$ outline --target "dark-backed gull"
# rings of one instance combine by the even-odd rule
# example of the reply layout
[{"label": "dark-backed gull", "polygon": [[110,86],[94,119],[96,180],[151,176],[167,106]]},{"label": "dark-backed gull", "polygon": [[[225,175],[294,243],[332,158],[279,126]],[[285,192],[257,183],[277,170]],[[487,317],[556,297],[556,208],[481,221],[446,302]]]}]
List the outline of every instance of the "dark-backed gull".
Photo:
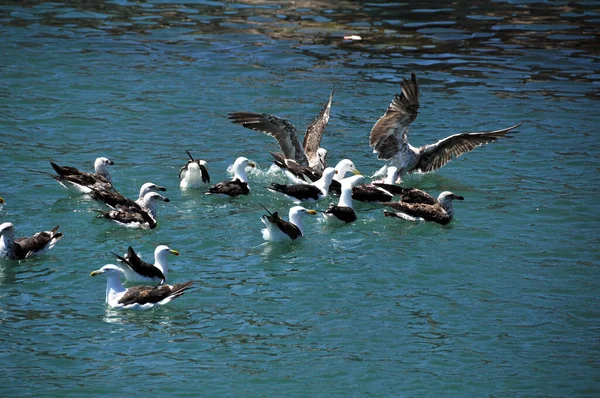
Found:
[{"label": "dark-backed gull", "polygon": [[278,212],[272,213],[263,206],[263,208],[269,213],[266,215],[262,215],[261,220],[265,227],[261,232],[264,239],[270,241],[277,242],[296,239],[303,236],[303,226],[302,219],[305,214],[316,215],[317,211],[307,209],[301,206],[295,206],[289,209],[289,221],[285,221],[279,216]]},{"label": "dark-backed gull", "polygon": [[31,237],[19,238],[14,239],[14,228],[13,224],[9,222],[0,224],[0,258],[15,260],[19,260],[42,254],[53,248],[58,241],[63,237],[62,233],[58,231],[59,226],[54,227],[52,230],[39,232]]},{"label": "dark-backed gull", "polygon": [[284,119],[272,115],[248,112],[237,112],[229,113],[228,117],[232,122],[240,124],[244,127],[270,135],[276,139],[283,153],[283,159],[276,157],[275,163],[282,168],[288,168],[287,161],[291,159],[291,167],[298,164],[302,166],[308,166],[316,171],[322,172],[327,166],[326,158],[327,152],[324,148],[320,148],[320,143],[326,126],[329,120],[332,101],[334,91],[332,90],[329,99],[320,112],[310,124],[307,128],[302,145],[301,146],[296,129],[291,123]]},{"label": "dark-backed gull", "polygon": [[5,201],[1,196],[0,198],[0,210],[2,210],[6,202]]},{"label": "dark-backed gull", "polygon": [[361,175],[355,175],[341,180],[341,192],[337,206],[336,204],[331,203],[327,209],[322,213],[327,222],[340,222],[347,223],[354,222],[357,218],[352,203],[353,191],[353,187],[364,182],[364,177]]},{"label": "dark-backed gull", "polygon": [[124,273],[117,265],[111,264],[107,264],[98,270],[91,272],[90,276],[95,276],[103,274],[107,275],[106,303],[109,307],[120,309],[139,309],[144,310],[163,305],[182,295],[184,291],[193,285],[193,281],[189,281],[185,283],[172,285],[164,284],[157,286],[135,286],[126,288],[121,284],[120,275]]},{"label": "dark-backed gull", "polygon": [[423,190],[411,187],[406,188],[393,183],[397,180],[398,170],[394,165],[387,168],[387,175],[383,182],[373,182],[374,186],[383,190],[391,195],[399,195],[402,202],[407,203],[415,203],[432,204],[436,203],[436,199]]},{"label": "dark-backed gull", "polygon": [[[416,148],[409,144],[407,139],[408,127],[413,120],[417,117],[419,105],[419,86],[415,74],[411,73],[411,80],[403,79],[401,84],[402,94],[396,94],[385,114],[375,123],[370,133],[369,143],[378,155],[378,159],[388,161],[388,165],[398,166],[400,180],[404,174],[415,172],[427,173],[439,169],[454,158],[470,151],[479,146],[493,142],[501,138],[508,138],[510,132],[522,124],[518,124],[501,130],[486,132],[470,132],[451,135],[433,144],[426,145]],[[386,164],[376,175],[385,173]]]},{"label": "dark-backed gull", "polygon": [[157,226],[156,215],[156,202],[159,201],[170,202],[170,200],[156,192],[149,192],[143,197],[142,206],[119,206],[114,210],[106,212],[102,211],[97,211],[100,213],[99,218],[105,218],[114,221],[120,225],[131,228],[153,229]]},{"label": "dark-backed gull", "polygon": [[165,245],[160,245],[155,248],[154,255],[154,264],[147,263],[140,258],[130,245],[126,254],[122,257],[116,254],[118,265],[123,272],[127,281],[137,283],[148,283],[161,284],[166,282],[168,273],[167,257],[169,253],[179,257],[180,252],[174,250]]},{"label": "dark-backed gull", "polygon": [[142,207],[144,204],[144,196],[150,192],[163,192],[167,189],[151,182],[147,182],[142,185],[140,189],[138,198],[135,201],[126,197],[114,190],[98,189],[94,189],[90,192],[90,196],[112,208],[115,209],[119,206],[134,207]]},{"label": "dark-backed gull", "polygon": [[112,189],[112,180],[108,166],[115,163],[106,157],[98,157],[94,163],[95,173],[83,172],[74,167],[66,166],[60,166],[54,162],[50,162],[52,167],[58,175],[53,177],[64,187],[78,193],[88,193],[93,189],[104,189],[108,190]]},{"label": "dark-backed gull", "polygon": [[246,170],[246,167],[256,167],[256,164],[243,157],[238,157],[233,165],[234,176],[232,180],[228,181],[224,181],[210,187],[206,194],[217,194],[219,195],[233,197],[241,195],[248,195],[250,191]]},{"label": "dark-backed gull", "polygon": [[322,199],[327,196],[329,188],[334,176],[337,172],[333,167],[327,167],[324,171],[322,177],[318,180],[310,184],[287,184],[271,183],[271,187],[267,187],[268,191],[279,193],[297,203],[304,201],[317,201]]},{"label": "dark-backed gull", "polygon": [[181,189],[195,189],[199,188],[204,184],[210,183],[210,177],[207,168],[207,162],[203,160],[197,160],[193,158],[189,151],[186,151],[190,159],[187,164],[180,169],[179,176]]},{"label": "dark-backed gull", "polygon": [[396,217],[411,221],[430,221],[445,225],[451,222],[454,213],[452,204],[453,200],[464,200],[464,198],[448,191],[443,191],[438,197],[436,203],[432,204],[396,202],[387,202],[382,204],[393,208],[397,212],[390,212],[384,211],[384,215],[390,217]]}]

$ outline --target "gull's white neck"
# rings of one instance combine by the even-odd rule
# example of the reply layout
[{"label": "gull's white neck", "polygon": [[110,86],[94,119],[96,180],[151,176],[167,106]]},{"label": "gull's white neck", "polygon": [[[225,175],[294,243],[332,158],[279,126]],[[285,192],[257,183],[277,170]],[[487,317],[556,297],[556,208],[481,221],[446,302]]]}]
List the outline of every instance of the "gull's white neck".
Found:
[{"label": "gull's white neck", "polygon": [[165,278],[166,281],[167,277],[168,269],[167,262],[167,258],[168,252],[166,251],[160,251],[162,252],[155,253],[155,261],[154,266],[158,268],[163,274]]},{"label": "gull's white neck", "polygon": [[320,189],[325,194],[327,194],[329,187],[330,186],[333,179],[333,174],[323,174],[323,175],[320,179],[313,183],[313,185]]},{"label": "gull's white neck", "polygon": [[289,217],[289,221],[293,224],[297,226],[301,233],[303,234],[303,230],[302,215],[299,213],[293,213],[290,211]]},{"label": "gull's white neck", "polygon": [[348,184],[343,182],[342,185],[342,191],[339,199],[338,206],[344,207],[348,207],[352,208],[353,207],[352,202],[352,186]]},{"label": "gull's white neck", "polygon": [[237,165],[234,170],[234,180],[237,179],[238,179],[242,182],[247,182],[247,174],[245,168],[245,166],[241,165]]},{"label": "gull's white neck", "polygon": [[118,300],[118,296],[126,291],[120,280],[120,275],[115,273],[116,274],[108,274],[107,277],[106,301],[108,303],[114,302]]}]

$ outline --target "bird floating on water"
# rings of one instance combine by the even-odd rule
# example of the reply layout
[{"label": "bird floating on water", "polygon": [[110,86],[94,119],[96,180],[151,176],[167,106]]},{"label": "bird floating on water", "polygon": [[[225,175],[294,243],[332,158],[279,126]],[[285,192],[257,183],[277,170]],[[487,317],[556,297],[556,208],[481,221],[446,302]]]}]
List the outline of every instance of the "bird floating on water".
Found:
[{"label": "bird floating on water", "polygon": [[2,210],[6,202],[5,201],[1,196],[0,198],[0,210]]},{"label": "bird floating on water", "polygon": [[234,123],[240,124],[244,127],[270,135],[276,139],[284,156],[277,156],[273,154],[275,158],[275,164],[284,169],[290,168],[294,169],[298,166],[307,166],[316,171],[321,172],[327,167],[327,151],[319,146],[326,126],[329,120],[332,101],[334,91],[332,90],[329,99],[307,128],[302,145],[301,146],[295,126],[286,120],[272,115],[248,112],[233,112],[228,114],[228,118]]},{"label": "bird floating on water", "polygon": [[305,214],[316,215],[317,213],[315,210],[307,209],[301,206],[295,206],[289,209],[289,221],[285,221],[279,216],[278,212],[272,213],[265,207],[260,205],[269,213],[260,217],[265,227],[262,231],[263,238],[268,241],[279,242],[289,240],[295,240],[303,236],[303,224],[302,219]]},{"label": "bird floating on water", "polygon": [[62,233],[58,232],[59,226],[54,227],[52,230],[39,232],[31,237],[18,238],[14,239],[14,226],[11,222],[0,223],[0,258],[15,260],[19,260],[42,254],[53,248],[58,241],[63,237]]},{"label": "bird floating on water", "polygon": [[250,191],[246,170],[246,167],[256,167],[255,163],[250,161],[244,157],[238,157],[233,165],[234,176],[232,180],[224,181],[210,187],[206,194],[217,194],[223,196],[235,197],[241,195],[248,195]]},{"label": "bird floating on water", "polygon": [[54,162],[50,162],[52,167],[58,175],[53,176],[61,185],[70,190],[77,193],[89,193],[94,189],[112,190],[112,180],[108,166],[115,165],[113,161],[105,157],[98,157],[94,163],[95,173],[83,172],[74,167],[66,166],[60,166]]},{"label": "bird floating on water", "polygon": [[455,134],[445,138],[435,143],[414,148],[407,140],[408,126],[417,117],[419,105],[419,87],[416,76],[412,73],[411,80],[403,79],[400,84],[402,92],[396,95],[385,113],[375,124],[370,132],[369,143],[378,155],[378,159],[387,161],[388,165],[382,167],[375,175],[382,175],[389,164],[390,165],[397,166],[400,180],[404,174],[416,172],[427,173],[437,170],[453,159],[474,149],[479,146],[493,142],[501,138],[509,138],[511,131],[520,126],[519,124],[500,130],[485,132],[470,132]]},{"label": "bird floating on water", "polygon": [[181,189],[198,189],[204,184],[210,183],[210,177],[207,168],[207,162],[203,160],[198,160],[193,158],[189,151],[186,151],[190,159],[187,164],[180,169],[179,176]]},{"label": "bird floating on water", "polygon": [[464,200],[464,198],[449,191],[443,191],[438,197],[434,204],[418,203],[392,202],[381,203],[392,208],[397,212],[392,212],[384,211],[385,217],[396,217],[415,222],[418,221],[430,221],[445,225],[452,221],[454,214],[452,200]]},{"label": "bird floating on water", "polygon": [[[393,194],[377,184],[373,183],[369,184],[363,184],[355,185],[352,189],[352,199],[364,202],[387,202],[393,200]],[[387,171],[387,175],[384,181],[392,184],[397,177],[397,168],[393,166],[389,166]]]},{"label": "bird floating on water", "polygon": [[120,205],[114,210],[106,212],[102,211],[96,211],[100,213],[99,218],[105,218],[113,221],[120,225],[130,228],[155,229],[157,225],[156,214],[156,202],[161,201],[166,202],[170,202],[170,200],[156,192],[149,192],[144,196],[142,206],[122,206]]},{"label": "bird floating on water", "polygon": [[117,264],[123,272],[127,281],[137,283],[148,283],[161,284],[166,282],[168,273],[167,257],[169,253],[178,257],[180,253],[176,250],[174,250],[165,245],[158,245],[154,252],[154,264],[147,263],[140,258],[131,246],[128,247],[127,253],[123,256],[115,255],[119,263]]},{"label": "bird floating on water", "polygon": [[337,205],[331,203],[327,209],[322,214],[327,222],[337,221],[338,222],[348,223],[356,221],[357,217],[352,205],[353,187],[364,182],[364,177],[361,175],[355,175],[341,180],[341,194]]},{"label": "bird floating on water", "polygon": [[135,286],[126,288],[121,284],[120,275],[124,273],[117,265],[111,264],[107,264],[98,270],[91,272],[90,276],[95,276],[104,274],[107,276],[106,303],[109,307],[120,309],[139,309],[144,310],[159,306],[165,305],[174,299],[181,296],[185,291],[193,285],[193,281],[189,281],[181,284],[164,284],[157,286]]},{"label": "bird floating on water", "polygon": [[151,182],[147,182],[142,185],[140,189],[138,198],[135,201],[124,196],[115,190],[97,189],[93,189],[90,194],[92,198],[101,202],[116,210],[118,206],[135,207],[140,207],[144,206],[144,197],[147,193],[154,192],[162,192],[166,191],[166,188],[158,185]]},{"label": "bird floating on water", "polygon": [[270,191],[281,194],[297,203],[304,201],[317,201],[322,199],[327,196],[329,188],[334,176],[337,172],[333,167],[327,167],[324,171],[320,179],[310,184],[301,183],[299,184],[287,184],[271,183],[271,186],[266,188]]}]

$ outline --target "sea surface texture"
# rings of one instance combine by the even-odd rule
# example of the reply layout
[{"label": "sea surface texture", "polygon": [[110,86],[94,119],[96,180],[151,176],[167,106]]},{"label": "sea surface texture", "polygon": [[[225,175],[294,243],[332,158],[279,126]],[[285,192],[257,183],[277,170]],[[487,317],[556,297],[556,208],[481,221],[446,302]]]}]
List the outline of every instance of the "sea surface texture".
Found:
[{"label": "sea surface texture", "polygon": [[[433,397],[598,397],[600,393],[600,203],[596,193],[600,183],[600,1],[397,2],[371,1],[103,1],[9,1],[0,4],[0,196],[6,200],[0,222],[13,222],[18,238],[59,225],[65,237],[47,254],[23,261],[0,260],[0,396],[75,396],[348,397],[354,396]],[[385,218],[380,204],[355,203],[358,221],[338,228],[324,224],[321,215],[304,217],[305,238],[290,244],[265,243],[261,235],[263,206],[286,216],[292,203],[264,189],[273,181],[285,182],[283,174],[269,172],[272,151],[280,151],[274,138],[231,123],[225,115],[234,111],[253,111],[286,117],[302,134],[335,88],[331,117],[322,141],[331,164],[348,157],[367,178],[384,165],[368,145],[369,132],[413,71],[420,82],[421,104],[408,136],[417,147],[459,132],[495,130],[523,123],[512,137],[473,150],[434,173],[406,176],[403,183],[436,194],[449,190],[465,198],[455,203],[455,219],[447,226]],[[160,243],[182,252],[169,258],[169,282],[195,281],[194,288],[166,306],[148,311],[117,311],[105,307],[106,278],[89,275],[132,246],[148,262]],[[165,186],[169,203],[158,204],[158,228],[150,231],[127,229],[96,217],[103,204],[72,194],[54,180],[50,161],[92,172],[95,157],[110,157],[115,187],[128,197],[137,197],[139,186],[148,181]],[[178,172],[189,156],[207,160],[212,183],[232,178],[227,169],[239,155],[253,160],[259,167],[249,173],[250,196],[228,199],[179,189]],[[323,211],[335,197],[305,207]]]}]

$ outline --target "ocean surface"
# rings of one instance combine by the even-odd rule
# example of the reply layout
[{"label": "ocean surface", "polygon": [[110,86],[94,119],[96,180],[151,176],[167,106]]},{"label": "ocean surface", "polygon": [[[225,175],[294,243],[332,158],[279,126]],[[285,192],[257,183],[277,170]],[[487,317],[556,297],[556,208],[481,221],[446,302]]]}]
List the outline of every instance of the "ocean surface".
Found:
[{"label": "ocean surface", "polygon": [[[22,261],[0,260],[0,396],[138,396],[144,394],[216,397],[347,397],[352,396],[563,397],[600,396],[600,205],[598,200],[600,141],[600,1],[399,2],[327,1],[200,1],[8,2],[0,4],[0,194],[6,201],[0,220],[14,223],[18,237],[59,226],[65,237],[46,255]],[[287,245],[263,242],[260,204],[286,215],[291,203],[263,188],[285,177],[268,172],[276,142],[272,138],[230,123],[225,114],[234,111],[265,112],[289,119],[302,133],[335,88],[331,118],[322,141],[332,164],[349,157],[367,178],[382,166],[368,144],[369,131],[413,71],[420,82],[421,106],[408,134],[413,145],[424,145],[458,132],[493,130],[524,123],[512,137],[474,150],[432,174],[406,176],[404,183],[437,194],[448,189],[466,198],[455,204],[455,220],[447,226],[385,218],[380,205],[355,203],[359,219],[352,225],[331,228],[318,217],[305,217],[305,238]],[[159,243],[182,252],[169,258],[170,282],[195,281],[195,287],[169,305],[149,311],[116,311],[105,307],[106,278],[89,275],[132,245],[148,262]],[[165,186],[170,202],[158,206],[158,229],[148,231],[126,229],[95,217],[102,204],[69,193],[53,179],[50,161],[92,172],[95,157],[113,159],[112,176],[117,190],[132,198],[147,180]],[[251,195],[228,200],[178,188],[178,171],[187,162],[186,150],[207,162],[213,183],[230,178],[226,168],[240,155],[260,165],[250,176]],[[330,200],[309,207],[323,211]]]}]

